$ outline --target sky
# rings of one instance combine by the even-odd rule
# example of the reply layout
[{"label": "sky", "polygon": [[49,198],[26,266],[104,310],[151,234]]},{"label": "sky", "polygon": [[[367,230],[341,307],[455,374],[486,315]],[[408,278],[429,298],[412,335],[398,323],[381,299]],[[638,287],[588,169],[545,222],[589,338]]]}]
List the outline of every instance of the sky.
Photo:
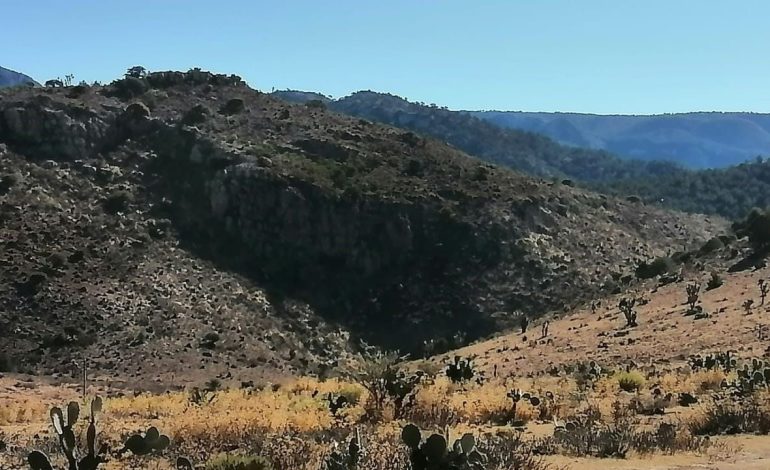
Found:
[{"label": "sky", "polygon": [[770,111],[770,2],[763,0],[448,0],[442,1],[422,0],[207,0],[0,0],[0,65],[26,73],[39,81],[71,74],[78,80],[110,82],[134,64],[153,70],[185,70],[197,66],[206,70],[241,75],[253,88],[311,90],[338,97],[360,90],[381,91],[454,109],[582,112],[602,114],[653,114],[694,111]]}]

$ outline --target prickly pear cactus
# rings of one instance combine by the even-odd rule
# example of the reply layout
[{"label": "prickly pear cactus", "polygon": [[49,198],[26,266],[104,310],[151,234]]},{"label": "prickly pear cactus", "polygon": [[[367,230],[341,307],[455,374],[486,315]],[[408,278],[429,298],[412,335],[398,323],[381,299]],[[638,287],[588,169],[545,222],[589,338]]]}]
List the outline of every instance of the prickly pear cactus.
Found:
[{"label": "prickly pear cactus", "polygon": [[[54,431],[59,439],[61,449],[68,463],[68,470],[96,470],[101,463],[105,462],[103,455],[107,449],[103,447],[97,451],[96,446],[96,420],[102,409],[102,401],[99,396],[92,400],[88,427],[86,435],[86,454],[78,460],[76,441],[73,429],[80,415],[80,406],[75,402],[70,402],[66,408],[66,420],[63,410],[58,407],[52,408],[50,412],[51,421]],[[32,470],[54,470],[47,456],[39,451],[34,451],[27,456],[28,464]]]},{"label": "prickly pear cactus", "polygon": [[410,461],[413,470],[483,470],[487,458],[477,450],[475,438],[472,434],[465,434],[450,447],[448,445],[448,438],[439,434],[432,434],[423,443],[420,430],[414,424],[409,424],[402,429],[402,440],[410,450]]},{"label": "prickly pear cactus", "polygon": [[157,428],[151,427],[143,434],[135,434],[130,436],[126,441],[123,449],[129,451],[135,455],[146,455],[155,453],[159,453],[166,449],[170,443],[168,436],[160,434]]}]

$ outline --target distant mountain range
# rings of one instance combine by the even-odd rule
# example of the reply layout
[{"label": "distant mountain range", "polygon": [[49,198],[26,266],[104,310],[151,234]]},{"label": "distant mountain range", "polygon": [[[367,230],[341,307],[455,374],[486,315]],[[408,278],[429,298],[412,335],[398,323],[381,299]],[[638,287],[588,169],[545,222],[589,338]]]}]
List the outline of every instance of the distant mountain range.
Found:
[{"label": "distant mountain range", "polygon": [[0,66],[0,88],[24,85],[33,86],[39,86],[39,83],[30,77],[26,75]]},{"label": "distant mountain range", "polygon": [[626,115],[595,115],[589,114],[489,111],[470,112],[475,116],[505,127],[535,132],[548,136],[565,145],[606,150],[623,157],[646,160],[669,160],[694,169],[725,167],[740,163],[756,157],[770,155],[770,114],[707,112],[640,116]]}]

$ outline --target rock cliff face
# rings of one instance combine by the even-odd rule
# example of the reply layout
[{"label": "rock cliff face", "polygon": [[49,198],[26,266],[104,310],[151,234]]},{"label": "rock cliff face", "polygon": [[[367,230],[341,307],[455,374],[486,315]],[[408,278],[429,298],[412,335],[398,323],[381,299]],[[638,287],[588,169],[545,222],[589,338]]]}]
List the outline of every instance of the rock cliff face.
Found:
[{"label": "rock cliff face", "polygon": [[[264,360],[276,367],[287,364],[298,370],[340,361],[349,346],[346,335],[409,351],[418,351],[425,340],[466,341],[510,325],[514,309],[535,315],[586,300],[601,292],[621,288],[617,280],[639,260],[702,240],[726,228],[723,221],[672,213],[532,179],[477,161],[444,145],[399,130],[333,114],[314,106],[292,106],[244,87],[237,80],[197,73],[169,74],[127,85],[124,81],[105,88],[27,90],[0,94],[0,142],[7,144],[2,180],[23,181],[2,195],[4,244],[3,302],[13,314],[6,322],[23,324],[43,308],[62,322],[71,314],[64,299],[67,291],[88,305],[85,322],[97,348],[106,328],[116,344],[142,323],[136,320],[155,310],[166,319],[150,331],[143,325],[144,341],[134,346],[138,354],[150,354],[159,329],[188,339],[175,347],[189,351],[210,320],[218,332],[232,328],[231,345],[265,345]],[[56,243],[57,229],[61,239],[91,247],[87,263],[77,269],[77,282],[60,267],[35,278],[51,252],[77,250]],[[47,196],[44,214],[67,221],[58,228],[37,226],[35,210],[17,209],[37,193]],[[40,322],[26,329],[25,349],[44,352],[37,329],[55,328],[55,323]],[[106,260],[114,246],[124,246],[120,274]],[[231,306],[234,293],[253,300],[251,314]],[[185,295],[199,299],[207,315],[183,315],[184,308],[197,309]],[[48,234],[35,242],[20,241],[24,230]],[[83,283],[108,284],[99,297]],[[251,336],[241,330],[272,330],[275,334]],[[167,265],[148,274],[147,265],[162,260]],[[232,279],[213,285],[204,274]],[[87,231],[70,221],[88,218]],[[165,277],[171,273],[185,287],[181,289]],[[154,289],[169,290],[156,296],[146,293]],[[136,298],[152,299],[152,309]]]}]

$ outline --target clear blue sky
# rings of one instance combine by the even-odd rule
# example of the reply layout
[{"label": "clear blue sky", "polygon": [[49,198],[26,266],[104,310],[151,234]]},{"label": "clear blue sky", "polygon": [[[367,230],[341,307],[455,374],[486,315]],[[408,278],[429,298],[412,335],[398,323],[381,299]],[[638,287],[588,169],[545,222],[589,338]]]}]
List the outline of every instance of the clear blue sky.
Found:
[{"label": "clear blue sky", "polygon": [[455,109],[490,109],[639,114],[704,110],[770,112],[770,2],[763,0],[499,0],[495,1],[363,0],[225,0],[213,1],[191,0],[1,0],[2,27],[0,65],[27,73],[40,81],[71,73],[79,79],[108,81],[120,75],[130,65],[141,64],[152,70],[186,69],[197,66],[214,71],[239,74],[257,89],[286,88],[320,91],[338,97],[363,88],[391,92],[415,101],[432,102]]}]

